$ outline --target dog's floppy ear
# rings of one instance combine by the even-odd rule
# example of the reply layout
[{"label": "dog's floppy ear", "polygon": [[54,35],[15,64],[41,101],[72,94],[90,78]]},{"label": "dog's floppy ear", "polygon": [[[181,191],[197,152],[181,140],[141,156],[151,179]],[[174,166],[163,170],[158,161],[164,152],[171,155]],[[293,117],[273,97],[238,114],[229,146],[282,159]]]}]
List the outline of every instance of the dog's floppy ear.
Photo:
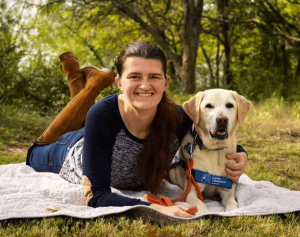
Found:
[{"label": "dog's floppy ear", "polygon": [[237,104],[238,120],[241,124],[243,122],[246,116],[252,107],[252,103],[244,97],[240,95],[236,92],[233,92],[233,97],[234,97]]},{"label": "dog's floppy ear", "polygon": [[204,92],[199,92],[189,100],[184,103],[182,107],[187,114],[196,125],[200,123],[200,115],[201,111],[200,108],[200,104],[204,96]]}]

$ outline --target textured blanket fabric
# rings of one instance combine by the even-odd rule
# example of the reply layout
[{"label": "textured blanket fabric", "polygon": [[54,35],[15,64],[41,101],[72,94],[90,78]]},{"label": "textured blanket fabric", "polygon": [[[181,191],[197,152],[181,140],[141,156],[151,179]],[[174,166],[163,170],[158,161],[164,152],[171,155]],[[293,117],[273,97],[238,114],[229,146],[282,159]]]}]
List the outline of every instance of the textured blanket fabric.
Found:
[{"label": "textured blanket fabric", "polygon": [[[245,175],[242,176],[238,185],[236,198],[238,202],[238,209],[230,212],[225,212],[223,207],[218,199],[212,200],[205,200],[210,213],[193,217],[188,219],[165,215],[149,207],[144,206],[122,207],[104,207],[94,208],[85,206],[83,192],[80,184],[72,184],[60,177],[59,175],[51,173],[40,173],[35,171],[24,163],[18,164],[4,165],[0,166],[0,220],[4,220],[16,218],[35,218],[57,216],[66,216],[85,219],[125,213],[132,216],[141,217],[147,221],[176,223],[189,220],[194,220],[209,215],[221,216],[258,215],[278,214],[290,212],[295,212],[300,210],[300,191],[293,191],[278,187],[269,182],[263,181],[254,181]],[[161,194],[171,196],[172,200],[179,198],[183,191],[176,186],[167,183],[165,191]],[[114,189],[114,192],[124,195],[136,198],[142,198],[145,192],[126,192]]]}]

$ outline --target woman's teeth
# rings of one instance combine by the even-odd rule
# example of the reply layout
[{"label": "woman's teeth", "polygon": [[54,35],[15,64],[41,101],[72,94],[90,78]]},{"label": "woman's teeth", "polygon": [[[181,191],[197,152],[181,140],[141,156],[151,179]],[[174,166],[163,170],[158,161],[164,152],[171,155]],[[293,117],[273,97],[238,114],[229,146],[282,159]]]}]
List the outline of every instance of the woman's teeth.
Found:
[{"label": "woman's teeth", "polygon": [[143,96],[144,97],[151,96],[153,94],[151,93],[144,94],[140,93],[135,93],[139,96]]}]

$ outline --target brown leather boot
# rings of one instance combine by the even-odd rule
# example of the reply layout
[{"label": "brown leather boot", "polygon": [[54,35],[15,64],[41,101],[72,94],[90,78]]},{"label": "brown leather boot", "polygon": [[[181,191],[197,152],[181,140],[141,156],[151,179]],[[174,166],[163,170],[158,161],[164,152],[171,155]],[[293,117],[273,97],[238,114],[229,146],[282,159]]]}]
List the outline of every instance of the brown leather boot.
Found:
[{"label": "brown leather boot", "polygon": [[71,99],[72,99],[83,89],[85,85],[85,81],[82,74],[79,64],[78,59],[74,56],[72,52],[67,52],[65,53],[60,55],[59,58],[61,62],[61,66],[60,67],[61,69],[65,74],[68,78],[70,89],[71,95]]},{"label": "brown leather boot", "polygon": [[[98,92],[95,90],[92,91],[98,95],[104,89],[112,85],[116,76],[116,74],[111,70],[106,68],[102,68],[100,69],[96,67],[92,66],[88,66],[82,69],[81,70],[85,83],[85,87],[92,87],[95,89],[96,87],[95,88],[96,83],[98,85],[97,90],[99,90]],[[105,76],[108,72],[109,74],[113,73],[114,75],[113,79]]]},{"label": "brown leather boot", "polygon": [[[96,88],[94,84],[99,84],[99,88],[98,86],[97,89],[92,91],[96,94],[90,96],[96,96],[95,99],[96,99],[100,92],[104,89],[112,85],[116,76],[116,75],[112,70],[105,68],[100,69],[96,67],[92,66],[87,66],[81,70],[86,84],[85,87],[89,87]],[[111,78],[104,77],[100,74],[104,74],[107,73],[113,73],[114,75],[113,81],[112,82]],[[95,103],[95,100],[89,100],[91,101],[87,102],[86,106],[91,108]],[[85,119],[82,123],[81,128],[84,127],[85,121]],[[101,82],[97,79],[97,78],[101,80]],[[93,78],[93,80],[90,79]]]},{"label": "brown leather boot", "polygon": [[101,90],[111,85],[114,81],[116,75],[114,72],[107,69],[99,69],[95,67],[87,67],[82,69],[82,73],[85,77],[87,81],[85,86],[69,103],[57,116],[48,127],[41,136],[37,139],[36,143],[39,145],[44,145],[53,143],[57,141],[59,137],[68,132],[75,131],[81,128],[81,126],[83,123],[89,110],[94,103]]}]

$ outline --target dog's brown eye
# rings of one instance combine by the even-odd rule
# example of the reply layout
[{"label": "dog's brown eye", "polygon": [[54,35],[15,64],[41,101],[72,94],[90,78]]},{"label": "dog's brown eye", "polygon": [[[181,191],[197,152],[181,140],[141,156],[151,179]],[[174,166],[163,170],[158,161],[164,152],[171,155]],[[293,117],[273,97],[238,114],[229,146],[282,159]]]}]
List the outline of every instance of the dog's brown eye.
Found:
[{"label": "dog's brown eye", "polygon": [[210,104],[208,104],[204,107],[209,108],[210,108],[210,109],[214,107]]},{"label": "dog's brown eye", "polygon": [[234,105],[230,103],[227,103],[226,105],[226,109],[227,107],[229,109],[234,107]]}]

